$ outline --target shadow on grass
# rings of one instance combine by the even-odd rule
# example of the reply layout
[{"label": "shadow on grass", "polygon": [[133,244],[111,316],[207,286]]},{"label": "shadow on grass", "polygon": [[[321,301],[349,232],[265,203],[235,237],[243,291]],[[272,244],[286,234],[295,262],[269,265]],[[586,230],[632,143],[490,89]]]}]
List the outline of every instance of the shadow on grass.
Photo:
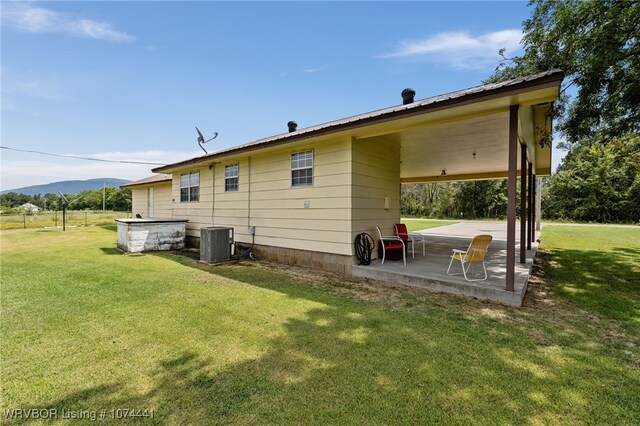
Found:
[{"label": "shadow on grass", "polygon": [[[217,335],[198,347],[158,347],[153,372],[137,382],[149,383],[142,389],[133,387],[125,380],[118,379],[69,393],[59,398],[40,402],[32,408],[56,408],[60,411],[101,410],[121,409],[154,410],[154,423],[182,424],[225,423],[248,424],[389,424],[558,423],[633,423],[639,414],[634,392],[640,384],[636,373],[613,358],[593,336],[545,333],[545,344],[534,342],[524,321],[514,326],[508,321],[479,320],[450,304],[451,310],[425,307],[418,312],[391,309],[387,304],[356,301],[309,285],[309,280],[247,264],[212,266],[199,264],[190,258],[168,253],[153,254],[217,276],[276,291],[292,298],[319,302],[322,307],[308,307],[301,316],[289,317],[285,304],[272,308],[273,312],[257,312],[253,316],[258,323],[275,314],[283,323],[277,334],[266,336],[255,334],[246,336],[247,345],[259,340],[265,342],[265,349],[251,359],[241,351],[226,364],[214,361],[215,352],[229,344],[224,335]],[[82,372],[98,378],[105,373],[97,363]],[[475,311],[489,309],[493,305],[463,300],[460,305],[472,305]],[[193,324],[185,333],[202,332]],[[231,315],[237,305],[222,315]]]},{"label": "shadow on grass", "polygon": [[[171,253],[152,254],[218,276],[282,293],[290,297],[322,303],[325,307],[309,309],[302,318],[290,318],[284,322],[283,333],[268,339],[268,349],[257,358],[240,360],[222,369],[212,361],[208,352],[197,352],[188,347],[176,355],[159,360],[151,388],[143,394],[133,394],[125,383],[106,384],[75,393],[46,405],[60,409],[115,408],[155,409],[156,421],[172,423],[315,423],[471,423],[582,422],[627,422],[639,413],[632,409],[633,390],[639,385],[637,376],[601,352],[601,344],[593,337],[562,330],[556,334],[546,332],[544,344],[532,342],[528,324],[475,319],[452,306],[451,310],[423,308],[419,313],[389,309],[384,303],[357,302],[311,286],[301,278],[247,264],[210,266],[197,263],[193,259]],[[492,305],[473,302],[477,312]],[[225,343],[210,341],[212,350]],[[270,315],[284,315],[279,309]],[[247,335],[248,340],[260,338]]]},{"label": "shadow on grass", "polygon": [[100,247],[100,250],[106,255],[123,255],[123,252],[118,249],[119,248],[113,247]]},{"label": "shadow on grass", "polygon": [[[79,391],[41,405],[62,410],[94,410],[126,408],[154,410],[155,422],[174,424],[229,423],[351,424],[504,423],[594,421],[628,420],[632,414],[620,409],[611,399],[624,402],[635,382],[630,370],[621,374],[604,361],[601,366],[587,351],[576,351],[559,363],[554,352],[532,350],[502,330],[478,328],[470,321],[420,317],[409,318],[399,313],[350,306],[309,309],[304,318],[286,320],[282,334],[271,339],[267,350],[258,358],[241,360],[221,370],[208,359],[207,353],[198,353],[185,348],[182,353],[159,361],[149,389],[143,393],[133,393],[126,383],[108,383]],[[591,400],[606,385],[606,402]],[[598,378],[599,373],[615,379],[615,386]],[[599,372],[590,376],[583,373],[597,367]],[[221,343],[212,340],[213,349]]]},{"label": "shadow on grass", "polygon": [[640,250],[629,248],[615,248],[611,251],[556,249],[551,250],[552,259],[554,263],[549,275],[553,280],[553,288],[556,293],[589,311],[615,319],[624,320],[637,320],[640,303],[640,262]]},{"label": "shadow on grass", "polygon": [[109,224],[111,225],[100,225],[99,227],[106,230],[114,232],[117,232],[117,225],[113,224],[114,225]]}]

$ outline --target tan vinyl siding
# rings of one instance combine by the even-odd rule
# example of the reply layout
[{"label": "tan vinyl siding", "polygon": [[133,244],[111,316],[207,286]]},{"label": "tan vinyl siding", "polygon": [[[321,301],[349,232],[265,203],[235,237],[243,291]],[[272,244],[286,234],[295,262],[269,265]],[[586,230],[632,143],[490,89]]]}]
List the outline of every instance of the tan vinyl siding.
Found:
[{"label": "tan vinyl siding", "polygon": [[[365,231],[377,240],[376,224],[387,234],[391,234],[400,216],[400,148],[398,142],[379,138],[363,140],[344,138],[333,141],[282,148],[263,153],[232,157],[214,164],[187,168],[174,172],[171,192],[156,189],[155,206],[157,213],[166,208],[172,211],[171,217],[190,219],[187,225],[187,236],[200,237],[200,228],[210,226],[228,226],[234,228],[236,242],[251,243],[252,239],[247,226],[255,226],[255,245],[268,246],[352,256],[355,235]],[[313,149],[313,185],[292,187],[291,179],[291,154]],[[180,174],[200,171],[199,202],[180,202]],[[225,166],[238,163],[238,191],[225,191]],[[134,210],[146,208],[146,188],[135,189],[134,200]],[[385,197],[389,197],[390,206],[385,210]],[[159,198],[167,200],[163,205]]]},{"label": "tan vinyl siding", "polygon": [[171,200],[172,192],[172,186],[170,181],[163,184],[154,186],[154,217],[163,218],[172,218],[172,210],[171,208],[172,204]]},{"label": "tan vinyl siding", "polygon": [[[253,241],[247,226],[255,226],[255,244],[348,255],[352,255],[351,226],[351,139],[345,138],[316,145],[308,144],[274,150],[263,154],[257,153],[250,156],[231,157],[212,166],[203,166],[181,170],[173,174],[173,198],[179,201],[179,184],[180,174],[200,170],[200,202],[185,203],[173,202],[173,216],[188,218],[187,234],[198,238],[202,226],[229,226],[234,227],[236,241],[246,243]],[[313,185],[291,187],[291,153],[313,150]],[[224,166],[238,163],[238,191],[225,191]],[[215,194],[211,191],[215,187]]]},{"label": "tan vinyl siding", "polygon": [[[236,241],[247,242],[248,211],[249,203],[248,171],[249,159],[245,157],[240,159],[236,157],[219,163],[215,165],[215,183],[214,222],[215,226],[226,226],[234,228],[234,234]],[[238,187],[237,191],[225,191],[225,166],[233,164],[238,164]]]},{"label": "tan vinyl siding", "polygon": [[[256,226],[255,244],[351,255],[348,230],[350,225],[344,210],[347,206],[350,193],[350,139],[344,139],[319,145],[304,145],[293,148],[287,148],[261,155],[252,155],[240,169],[240,174],[247,173],[250,161],[251,202],[250,206],[251,216],[249,221],[245,213],[243,225],[236,227],[236,236],[238,241],[251,242],[251,236],[247,231],[247,225]],[[291,187],[291,153],[313,150],[313,186]],[[240,191],[248,189],[247,180],[240,178]],[[216,211],[217,224],[222,224],[222,214]],[[309,208],[304,208],[307,200]]]},{"label": "tan vinyl siding", "polygon": [[131,188],[132,194],[132,216],[138,214],[143,217],[149,217],[149,188],[153,188],[153,217],[160,218],[168,218],[172,217],[171,201],[172,191],[172,184],[170,180],[165,182],[136,186]]},{"label": "tan vinyl siding", "polygon": [[[358,233],[365,232],[372,236],[377,244],[378,236],[376,225],[381,227],[384,235],[394,235],[393,225],[399,221],[400,215],[400,145],[397,141],[387,140],[383,138],[364,139],[353,141],[352,190],[352,227],[351,240],[353,241]],[[389,197],[389,208],[385,210],[385,197]]]},{"label": "tan vinyl siding", "polygon": [[[201,227],[212,226],[212,180],[213,176],[212,169],[206,166],[200,166],[178,171],[172,174],[172,203],[173,217],[188,219],[189,221],[186,226],[187,236],[200,236],[199,230]],[[181,174],[186,173],[195,172],[200,171],[199,181],[200,185],[199,190],[199,201],[189,202],[180,202],[180,180]]]},{"label": "tan vinyl siding", "polygon": [[143,217],[148,217],[147,208],[147,187],[136,186],[131,188],[132,194],[132,214],[134,218],[138,214]]}]

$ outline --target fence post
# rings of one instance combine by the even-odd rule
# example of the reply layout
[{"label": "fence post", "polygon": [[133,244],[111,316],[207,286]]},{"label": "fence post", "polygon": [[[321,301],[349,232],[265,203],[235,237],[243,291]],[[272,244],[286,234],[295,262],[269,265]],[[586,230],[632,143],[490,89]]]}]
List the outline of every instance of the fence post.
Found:
[{"label": "fence post", "polygon": [[23,213],[23,229],[26,229],[26,213]]},{"label": "fence post", "polygon": [[84,214],[85,218],[84,222],[84,226],[87,227],[87,211],[85,211]]}]

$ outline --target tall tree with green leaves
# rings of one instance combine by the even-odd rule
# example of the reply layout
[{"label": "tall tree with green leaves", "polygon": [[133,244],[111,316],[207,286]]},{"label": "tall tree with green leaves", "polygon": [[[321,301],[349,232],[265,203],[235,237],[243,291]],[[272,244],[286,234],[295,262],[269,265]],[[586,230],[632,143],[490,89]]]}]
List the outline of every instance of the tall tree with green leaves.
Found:
[{"label": "tall tree with green leaves", "polygon": [[512,58],[505,58],[488,82],[495,82],[556,68],[562,69],[566,76],[563,88],[565,94],[569,87],[576,87],[575,99],[570,100],[565,96],[556,104],[555,114],[558,121],[558,129],[564,135],[569,147],[581,139],[596,134],[613,137],[640,130],[640,1],[634,0],[551,0],[531,0],[530,4],[534,9],[530,18],[523,22],[524,55]]},{"label": "tall tree with green leaves", "polygon": [[544,213],[546,217],[580,221],[613,222],[629,222],[638,223],[640,219],[640,134],[629,134],[622,137],[611,138],[604,144],[596,138],[583,140],[568,153],[558,171],[549,181],[544,194]]}]

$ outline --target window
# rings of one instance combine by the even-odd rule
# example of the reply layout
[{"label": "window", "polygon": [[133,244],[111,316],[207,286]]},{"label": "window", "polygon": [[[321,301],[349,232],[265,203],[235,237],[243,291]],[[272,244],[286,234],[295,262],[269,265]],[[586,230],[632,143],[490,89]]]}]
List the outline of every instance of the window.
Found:
[{"label": "window", "polygon": [[294,153],[291,155],[292,186],[298,186],[313,185],[313,150],[309,150],[304,152]]},{"label": "window", "polygon": [[237,164],[229,165],[225,166],[225,191],[238,191],[239,181],[238,182],[239,167],[238,163]]},{"label": "window", "polygon": [[188,173],[181,174],[180,179],[180,202],[195,202],[199,201],[199,172],[192,172]]}]

